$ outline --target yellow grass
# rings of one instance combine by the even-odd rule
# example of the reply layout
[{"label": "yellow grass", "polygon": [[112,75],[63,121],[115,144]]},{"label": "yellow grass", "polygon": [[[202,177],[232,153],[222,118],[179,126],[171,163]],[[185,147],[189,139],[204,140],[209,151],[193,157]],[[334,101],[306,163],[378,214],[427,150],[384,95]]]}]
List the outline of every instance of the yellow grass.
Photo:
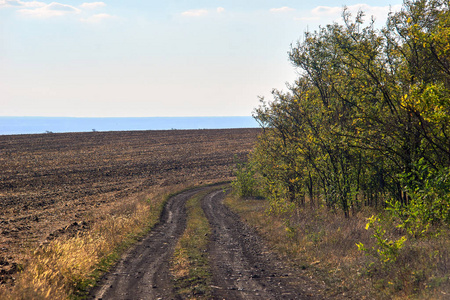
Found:
[{"label": "yellow grass", "polygon": [[[94,285],[96,278],[116,260],[124,249],[135,241],[157,223],[165,201],[168,197],[168,193],[174,190],[174,187],[157,191],[148,198],[138,197],[121,203],[99,215],[94,215],[90,221],[94,224],[89,231],[80,233],[73,237],[56,239],[34,251],[30,250],[28,254],[22,271],[18,276],[14,286],[9,288],[0,290],[0,299],[65,299],[81,297],[85,291]],[[184,187],[176,185],[176,191]]]},{"label": "yellow grass", "polygon": [[[408,240],[406,245],[399,255],[397,263],[391,266],[382,266],[374,258],[357,250],[356,243],[361,242],[368,247],[376,246],[372,237],[373,231],[365,229],[367,218],[373,212],[367,211],[347,219],[341,214],[329,211],[325,208],[311,210],[307,208],[295,210],[292,214],[278,215],[267,215],[268,202],[263,200],[244,200],[230,195],[224,202],[240,215],[246,222],[255,227],[274,249],[295,267],[304,269],[313,279],[324,282],[326,287],[325,294],[329,297],[350,297],[356,299],[445,299],[450,298],[450,283],[449,276],[450,258],[449,254],[450,244],[450,230],[443,229],[440,235],[413,241]],[[397,239],[400,234],[393,225],[385,224],[389,238]]]}]

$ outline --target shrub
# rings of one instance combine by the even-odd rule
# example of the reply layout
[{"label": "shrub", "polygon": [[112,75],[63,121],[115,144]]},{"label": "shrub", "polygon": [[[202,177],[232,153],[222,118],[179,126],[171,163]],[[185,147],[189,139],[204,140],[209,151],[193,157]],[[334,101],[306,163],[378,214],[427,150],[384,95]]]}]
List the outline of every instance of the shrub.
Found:
[{"label": "shrub", "polygon": [[409,197],[409,201],[406,205],[402,205],[398,202],[394,201],[389,201],[387,209],[401,221],[398,227],[405,228],[408,234],[417,238],[427,233],[431,226],[435,226],[450,225],[450,168],[445,168],[435,169],[426,164],[422,158],[414,167],[412,171],[401,175],[401,180]]},{"label": "shrub", "polygon": [[238,196],[243,197],[254,197],[259,196],[259,192],[257,186],[257,181],[255,177],[256,172],[252,165],[248,163],[243,163],[237,162],[235,172],[236,179],[232,183],[234,190]]}]

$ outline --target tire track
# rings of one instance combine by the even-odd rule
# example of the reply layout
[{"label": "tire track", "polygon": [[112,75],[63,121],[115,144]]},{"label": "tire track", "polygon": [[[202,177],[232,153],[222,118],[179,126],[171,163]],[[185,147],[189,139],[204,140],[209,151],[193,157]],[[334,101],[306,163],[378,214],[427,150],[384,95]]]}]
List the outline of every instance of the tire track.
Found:
[{"label": "tire track", "polygon": [[241,221],[239,217],[222,204],[225,195],[221,190],[209,194],[203,199],[202,206],[212,228],[212,234],[209,249],[209,253],[215,289],[214,294],[215,299],[318,299],[305,290],[309,288],[300,286],[301,278],[282,263],[280,259],[271,253],[252,229]]},{"label": "tire track", "polygon": [[186,201],[199,193],[210,190],[202,199],[201,204],[212,230],[208,250],[210,266],[213,276],[213,299],[320,299],[319,295],[314,297],[314,287],[309,283],[301,287],[301,283],[309,282],[283,263],[280,259],[270,252],[256,233],[251,228],[241,221],[239,216],[232,212],[222,204],[225,193],[215,187],[209,186],[186,191],[169,199],[162,215],[160,223],[147,236],[128,252],[109,273],[104,275],[98,286],[91,291],[89,299],[105,300],[164,299],[178,299],[182,297],[176,294],[169,268],[170,260],[177,242],[185,230],[187,214],[185,207]]},{"label": "tire track", "polygon": [[196,194],[208,188],[209,187],[201,187],[181,193],[169,199],[163,212],[160,223],[141,241],[127,253],[109,273],[104,276],[97,287],[90,292],[90,299],[97,299],[129,300],[139,299],[175,299],[169,268],[169,261],[175,246],[179,238],[183,233],[186,226],[186,217],[185,202]]}]

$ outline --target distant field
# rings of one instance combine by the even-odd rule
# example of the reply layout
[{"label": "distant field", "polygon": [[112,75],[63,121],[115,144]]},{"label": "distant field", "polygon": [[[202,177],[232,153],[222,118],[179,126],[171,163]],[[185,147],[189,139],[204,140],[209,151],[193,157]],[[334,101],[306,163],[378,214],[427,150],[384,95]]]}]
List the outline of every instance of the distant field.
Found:
[{"label": "distant field", "polygon": [[249,116],[221,117],[145,117],[141,118],[137,117],[106,117],[99,118],[92,117],[88,118],[72,117],[8,117],[0,116],[0,135],[23,134],[44,133],[51,132],[56,133],[104,131],[126,131],[149,130],[194,129],[202,129],[206,128],[213,129],[257,128],[259,125],[253,117]]},{"label": "distant field", "polygon": [[14,262],[20,261],[22,249],[36,246],[57,236],[76,231],[89,225],[84,222],[85,216],[94,214],[125,199],[145,194],[152,189],[180,184],[196,184],[227,180],[231,178],[234,155],[244,159],[251,149],[260,129],[225,129],[223,130],[187,130],[77,133],[0,136],[0,274],[14,273]]}]

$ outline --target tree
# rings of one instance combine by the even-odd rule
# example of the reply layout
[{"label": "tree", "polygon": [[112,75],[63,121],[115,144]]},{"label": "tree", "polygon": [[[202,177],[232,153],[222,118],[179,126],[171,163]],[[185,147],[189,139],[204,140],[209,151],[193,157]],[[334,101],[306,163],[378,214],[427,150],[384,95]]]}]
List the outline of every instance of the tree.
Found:
[{"label": "tree", "polygon": [[390,14],[386,27],[381,30],[375,29],[373,21],[364,24],[364,12],[359,12],[353,20],[347,9],[343,13],[344,25],[334,24],[328,25],[312,33],[306,33],[304,39],[291,48],[289,57],[294,66],[298,68],[300,76],[289,88],[287,93],[273,90],[273,101],[267,102],[262,99],[261,106],[255,110],[254,116],[265,130],[259,141],[252,158],[255,168],[262,176],[267,194],[277,199],[283,198],[292,203],[305,204],[304,197],[307,191],[312,205],[314,194],[321,195],[322,200],[329,208],[340,207],[346,216],[353,210],[364,205],[385,205],[385,199],[392,197],[402,206],[408,205],[407,193],[398,175],[411,173],[418,160],[423,160],[434,169],[450,166],[450,22],[448,0],[406,0],[400,13]]}]

